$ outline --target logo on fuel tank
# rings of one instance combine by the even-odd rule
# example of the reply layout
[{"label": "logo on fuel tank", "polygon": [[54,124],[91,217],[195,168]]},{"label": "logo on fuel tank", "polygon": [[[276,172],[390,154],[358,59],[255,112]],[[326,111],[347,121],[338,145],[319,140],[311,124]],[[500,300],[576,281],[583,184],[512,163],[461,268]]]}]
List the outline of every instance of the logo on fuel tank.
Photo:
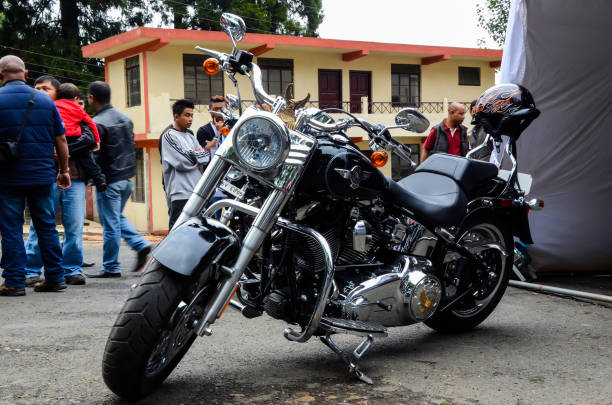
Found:
[{"label": "logo on fuel tank", "polygon": [[334,169],[340,176],[345,179],[350,181],[350,186],[352,189],[356,189],[359,187],[362,180],[366,180],[370,177],[372,173],[370,172],[363,171],[360,166],[356,165],[351,170],[342,169],[338,168]]}]

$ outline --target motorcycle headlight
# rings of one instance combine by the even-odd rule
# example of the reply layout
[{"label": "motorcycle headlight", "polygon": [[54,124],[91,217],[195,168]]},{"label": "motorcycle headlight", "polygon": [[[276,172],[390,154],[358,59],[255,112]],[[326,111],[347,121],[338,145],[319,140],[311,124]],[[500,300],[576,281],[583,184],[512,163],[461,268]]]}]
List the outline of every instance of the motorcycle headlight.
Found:
[{"label": "motorcycle headlight", "polygon": [[241,122],[235,130],[233,137],[233,142],[237,156],[244,165],[253,170],[260,171],[264,171],[273,168],[285,160],[289,150],[289,136],[288,129],[280,119],[273,114],[266,112],[259,112]]}]

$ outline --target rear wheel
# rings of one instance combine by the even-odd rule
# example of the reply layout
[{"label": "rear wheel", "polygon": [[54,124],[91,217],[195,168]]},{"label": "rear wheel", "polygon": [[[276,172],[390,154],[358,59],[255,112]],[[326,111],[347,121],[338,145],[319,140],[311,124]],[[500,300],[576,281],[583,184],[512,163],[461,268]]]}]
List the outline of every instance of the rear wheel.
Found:
[{"label": "rear wheel", "polygon": [[[457,286],[468,274],[472,273],[472,269],[462,268],[460,261],[454,260],[446,261],[443,279],[445,297],[440,307],[458,298],[465,289],[473,288],[475,290],[461,299],[450,309],[435,314],[425,322],[429,327],[441,332],[459,332],[472,329],[485,320],[493,311],[501,299],[507,287],[513,259],[513,239],[511,229],[508,224],[489,218],[468,218],[458,233],[458,242],[474,253],[478,253],[487,265],[487,272],[481,272],[479,279],[471,280],[457,292]],[[507,256],[495,248],[486,246],[495,244],[502,247]]]},{"label": "rear wheel", "polygon": [[[118,316],[109,336],[103,356],[103,375],[106,385],[115,393],[124,398],[132,400],[142,398],[158,387],[178,364],[193,342],[196,336],[192,322],[202,315],[207,290],[200,287],[197,276],[185,277],[169,270],[152,258],[138,285],[131,293]],[[199,299],[193,300],[197,293]]]}]

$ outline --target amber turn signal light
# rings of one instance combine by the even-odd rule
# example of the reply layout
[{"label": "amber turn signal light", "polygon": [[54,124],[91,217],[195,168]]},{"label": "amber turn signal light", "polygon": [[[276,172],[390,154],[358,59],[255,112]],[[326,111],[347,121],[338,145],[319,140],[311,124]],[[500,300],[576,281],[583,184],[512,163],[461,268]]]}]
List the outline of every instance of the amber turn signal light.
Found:
[{"label": "amber turn signal light", "polygon": [[203,66],[204,72],[209,75],[214,75],[220,70],[220,66],[218,60],[214,58],[209,58],[204,61]]},{"label": "amber turn signal light", "polygon": [[370,158],[371,162],[374,167],[381,167],[385,166],[388,160],[388,156],[386,152],[382,151],[377,151],[373,153],[372,154]]},{"label": "amber turn signal light", "polygon": [[220,131],[223,136],[227,136],[230,132],[230,129],[227,127],[225,126],[221,128]]}]

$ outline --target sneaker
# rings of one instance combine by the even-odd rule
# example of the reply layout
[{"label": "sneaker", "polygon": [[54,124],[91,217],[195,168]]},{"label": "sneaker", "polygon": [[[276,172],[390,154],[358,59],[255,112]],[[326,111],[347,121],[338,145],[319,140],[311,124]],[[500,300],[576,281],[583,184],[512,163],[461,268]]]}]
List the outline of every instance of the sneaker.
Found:
[{"label": "sneaker", "polygon": [[76,274],[69,276],[65,277],[65,283],[69,285],[85,285],[86,283],[85,277],[81,274]]},{"label": "sneaker", "polygon": [[135,267],[134,267],[132,271],[135,272],[139,271],[145,264],[151,251],[151,246],[149,245],[138,252],[137,263]]},{"label": "sneaker", "polygon": [[33,287],[34,285],[42,280],[40,276],[34,276],[26,278],[25,285],[27,287]]},{"label": "sneaker", "polygon": [[63,290],[67,288],[65,281],[61,281],[53,283],[48,282],[45,280],[38,283],[34,286],[34,291],[39,292],[58,292]]},{"label": "sneaker", "polygon": [[0,296],[25,296],[26,294],[25,287],[20,288],[16,287],[8,287],[3,284],[0,287]]}]

